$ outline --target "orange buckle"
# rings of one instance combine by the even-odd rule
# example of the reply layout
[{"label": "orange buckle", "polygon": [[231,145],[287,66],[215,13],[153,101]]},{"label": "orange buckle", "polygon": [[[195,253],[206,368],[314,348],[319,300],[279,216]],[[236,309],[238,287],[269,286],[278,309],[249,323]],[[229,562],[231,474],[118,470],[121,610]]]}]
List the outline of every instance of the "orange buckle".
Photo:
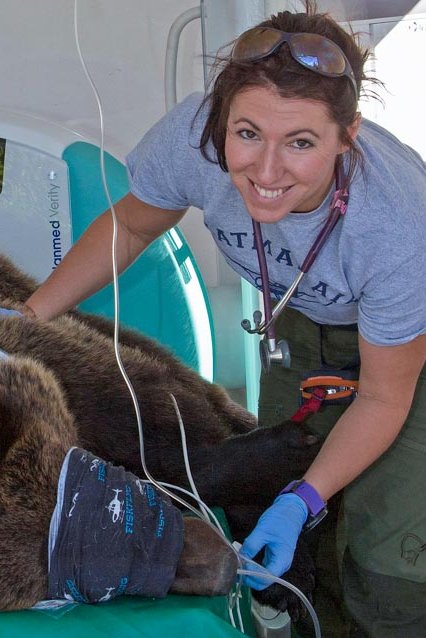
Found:
[{"label": "orange buckle", "polygon": [[338,376],[331,375],[333,376],[316,376],[310,377],[302,381],[300,385],[301,395],[304,400],[310,399],[313,395],[314,389],[319,387],[324,389],[326,393],[324,400],[325,402],[336,401],[343,399],[353,398],[357,395],[359,382],[356,380],[348,379]]}]

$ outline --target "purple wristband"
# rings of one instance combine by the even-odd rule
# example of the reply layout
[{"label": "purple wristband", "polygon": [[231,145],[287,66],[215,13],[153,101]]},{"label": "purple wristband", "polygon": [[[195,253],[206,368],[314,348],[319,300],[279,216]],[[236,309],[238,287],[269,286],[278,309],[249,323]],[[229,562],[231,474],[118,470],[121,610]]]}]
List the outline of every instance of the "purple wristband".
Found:
[{"label": "purple wristband", "polygon": [[310,515],[314,517],[318,516],[318,514],[326,509],[326,504],[312,485],[303,480],[296,480],[289,483],[280,493],[280,495],[292,492],[299,496],[307,505]]}]

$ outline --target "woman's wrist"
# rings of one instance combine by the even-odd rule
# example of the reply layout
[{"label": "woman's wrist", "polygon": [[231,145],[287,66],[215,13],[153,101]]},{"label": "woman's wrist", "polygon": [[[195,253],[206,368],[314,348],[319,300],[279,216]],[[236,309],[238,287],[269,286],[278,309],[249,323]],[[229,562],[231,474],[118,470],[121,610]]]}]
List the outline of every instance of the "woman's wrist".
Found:
[{"label": "woman's wrist", "polygon": [[291,496],[296,496],[304,505],[306,510],[307,522],[305,518],[305,529],[310,529],[317,525],[327,514],[327,504],[313,486],[303,479],[301,480],[295,480],[289,483],[280,493],[279,498]]}]

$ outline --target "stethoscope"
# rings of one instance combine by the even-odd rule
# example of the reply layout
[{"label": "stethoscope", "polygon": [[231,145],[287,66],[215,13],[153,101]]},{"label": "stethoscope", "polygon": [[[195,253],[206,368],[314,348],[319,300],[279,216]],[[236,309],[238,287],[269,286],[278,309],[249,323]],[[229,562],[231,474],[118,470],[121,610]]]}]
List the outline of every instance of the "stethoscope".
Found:
[{"label": "stethoscope", "polygon": [[262,287],[265,318],[262,322],[262,311],[256,310],[253,314],[254,328],[251,327],[251,322],[247,319],[242,320],[241,324],[244,330],[251,334],[265,335],[259,345],[259,351],[262,367],[265,372],[269,372],[272,363],[281,364],[282,367],[290,367],[291,359],[289,346],[286,340],[276,341],[274,324],[278,317],[287,305],[304,276],[309,270],[315,261],[321,249],[340,218],[344,215],[347,209],[349,198],[349,193],[345,183],[342,160],[339,156],[336,162],[335,172],[336,184],[336,190],[331,201],[328,218],[315,240],[299,270],[297,276],[277,305],[272,309],[268,271],[260,223],[254,220],[252,222],[254,234],[255,247],[258,257]]}]

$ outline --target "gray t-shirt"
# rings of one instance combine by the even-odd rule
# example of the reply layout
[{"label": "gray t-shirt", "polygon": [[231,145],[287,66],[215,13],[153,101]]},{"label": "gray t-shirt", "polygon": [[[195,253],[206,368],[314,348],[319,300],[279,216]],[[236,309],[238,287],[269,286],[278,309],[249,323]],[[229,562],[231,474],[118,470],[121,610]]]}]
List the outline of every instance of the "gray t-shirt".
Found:
[{"label": "gray t-shirt", "polygon": [[[358,170],[351,187],[348,210],[333,231],[311,269],[304,277],[290,305],[320,324],[332,325],[358,323],[360,333],[370,344],[395,345],[407,342],[426,331],[426,166],[420,156],[378,125],[364,119],[357,140],[365,159],[365,171]],[[205,223],[226,260],[241,276],[260,289],[260,275],[254,243],[251,219],[238,192],[228,174],[202,156],[198,146],[205,117],[202,112],[194,119],[202,98],[201,94],[192,94],[158,122],[143,138],[127,158],[132,193],[141,200],[157,207],[180,210],[192,205],[203,210]],[[271,291],[274,298],[280,299],[294,279],[308,251],[327,218],[331,196],[332,191],[317,210],[307,213],[291,213],[276,224],[262,224]]]}]

